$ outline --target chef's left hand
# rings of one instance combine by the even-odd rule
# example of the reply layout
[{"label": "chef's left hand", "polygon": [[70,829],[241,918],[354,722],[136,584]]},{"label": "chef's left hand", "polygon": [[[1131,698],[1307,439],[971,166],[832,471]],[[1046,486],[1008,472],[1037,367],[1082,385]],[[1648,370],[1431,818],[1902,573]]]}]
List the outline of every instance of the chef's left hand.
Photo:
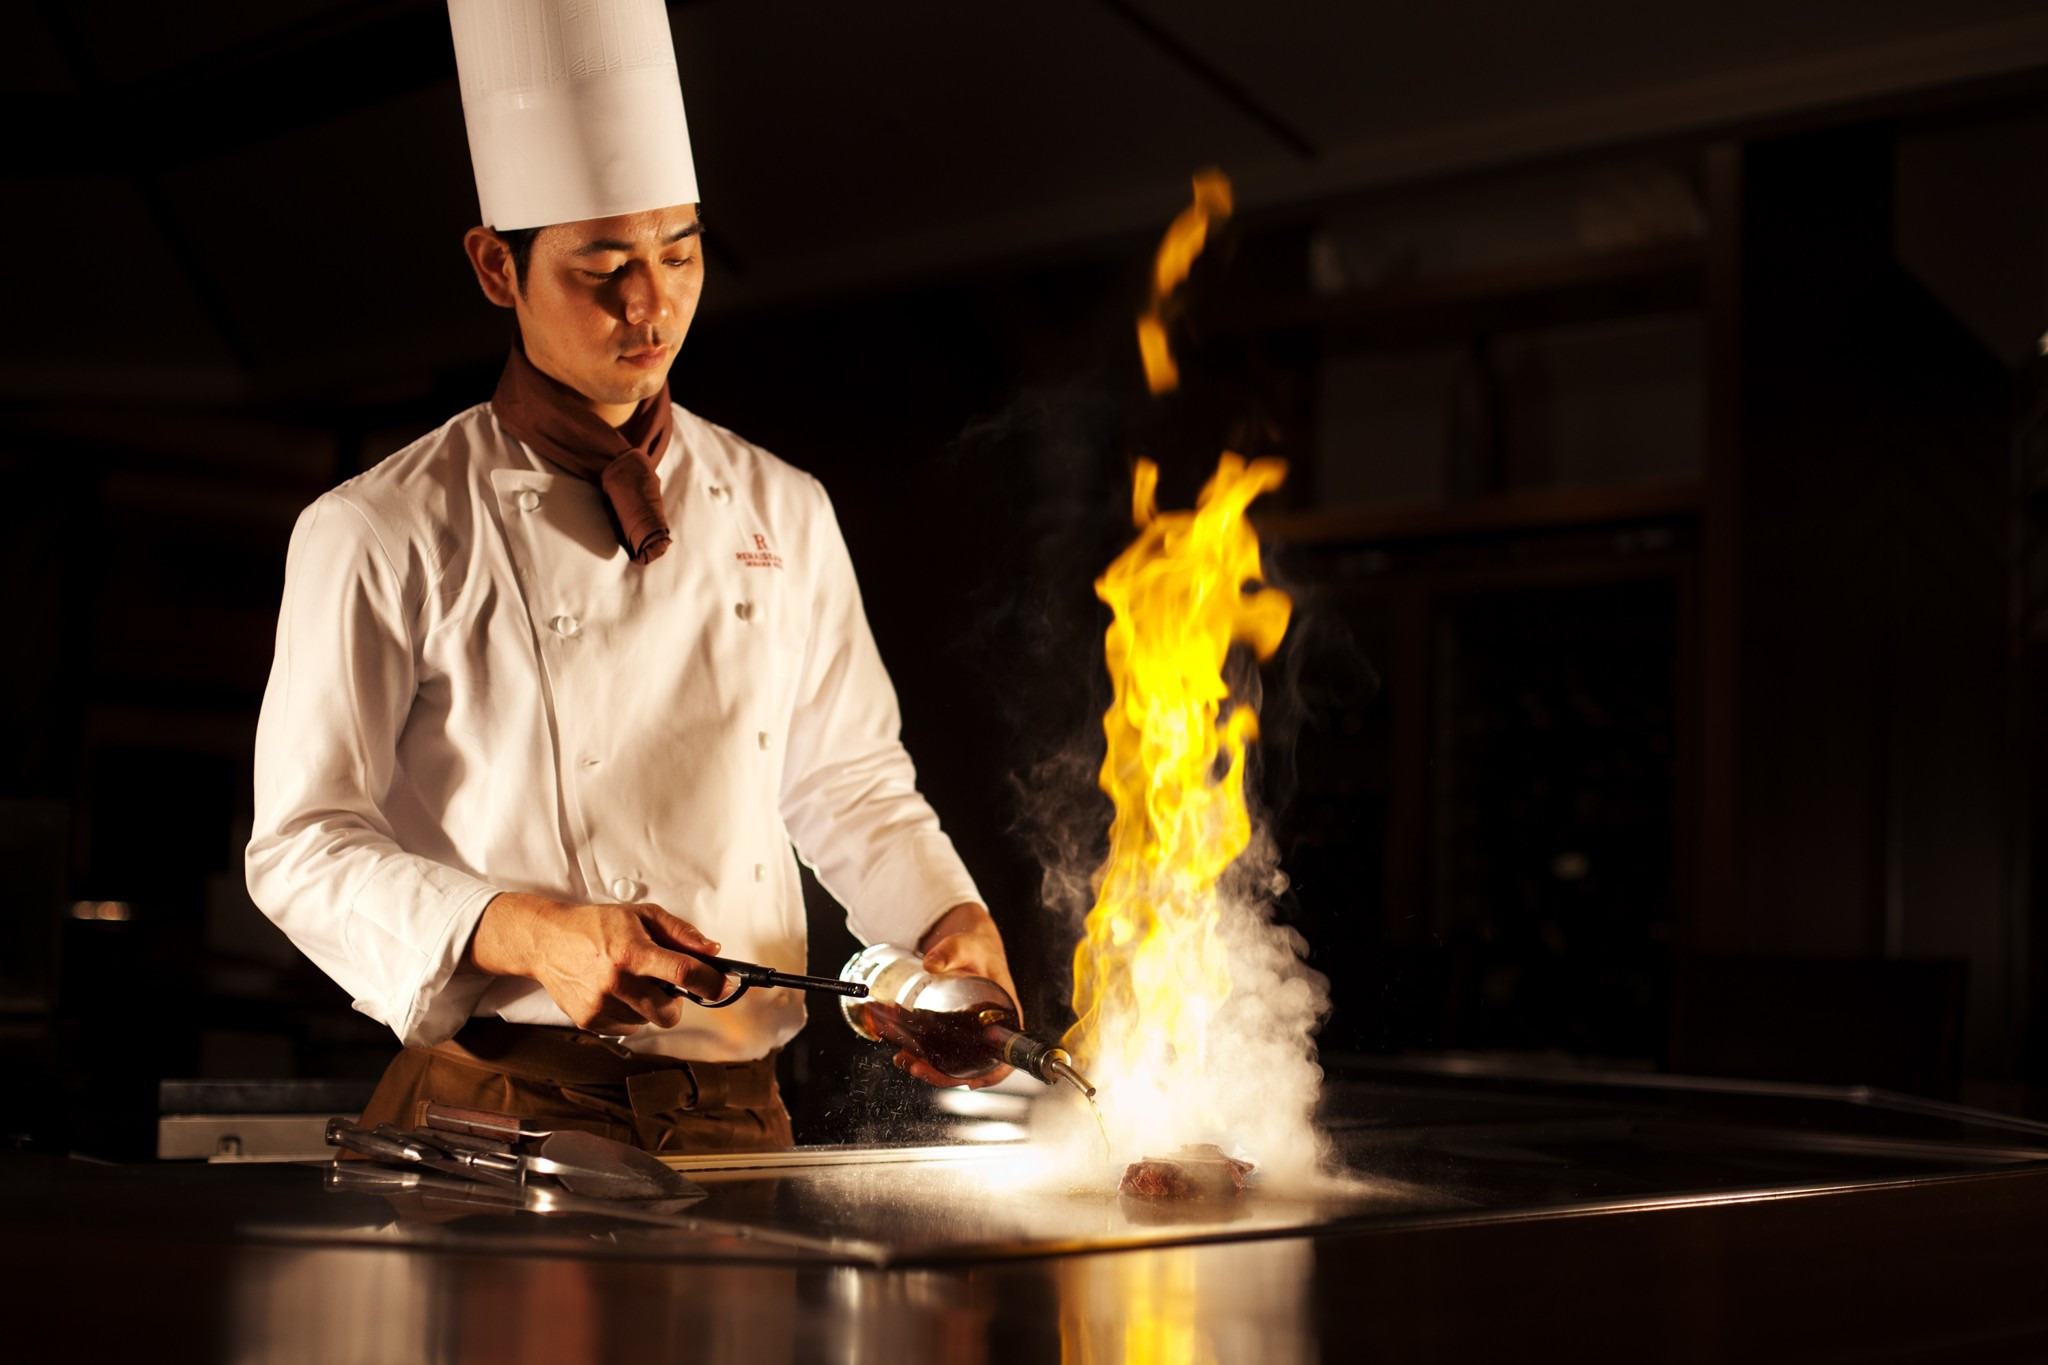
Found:
[{"label": "chef's left hand", "polygon": [[[927,971],[979,976],[995,982],[1016,1002],[1017,992],[1008,968],[1002,940],[988,911],[976,903],[963,903],[950,909],[926,931],[917,944]],[[968,1080],[947,1075],[907,1051],[898,1052],[894,1064],[911,1075],[934,1086],[979,1089],[996,1084],[1010,1074],[1012,1068],[1004,1065],[985,1075]],[[1022,1022],[1021,1003],[1018,1007],[1020,1027]]]}]

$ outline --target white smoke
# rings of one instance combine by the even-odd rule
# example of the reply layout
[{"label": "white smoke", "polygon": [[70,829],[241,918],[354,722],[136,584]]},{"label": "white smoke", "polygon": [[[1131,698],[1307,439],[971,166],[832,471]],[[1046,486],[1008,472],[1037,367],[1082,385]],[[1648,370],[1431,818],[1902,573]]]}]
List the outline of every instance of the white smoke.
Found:
[{"label": "white smoke", "polygon": [[[1230,986],[1197,1035],[1168,1040],[1172,1056],[1162,1063],[1157,1039],[1147,1037],[1151,1023],[1128,1010],[1103,1014],[1097,1025],[1104,1059],[1152,1057],[1150,1064],[1125,1067],[1111,1060],[1089,1078],[1098,1088],[1101,1128],[1087,1106],[1063,1089],[1036,1107],[1033,1139],[1058,1150],[1067,1169],[1101,1168],[1102,1178],[1112,1184],[1127,1163],[1145,1156],[1169,1157],[1183,1145],[1209,1143],[1256,1165],[1260,1182],[1270,1188],[1310,1186],[1325,1173],[1329,1147],[1314,1121],[1322,1079],[1313,1034],[1329,1008],[1328,980],[1304,961],[1308,945],[1294,929],[1273,923],[1274,900],[1286,887],[1273,841],[1262,825],[1207,906],[1214,933],[1227,958]],[[1080,873],[1068,866],[1047,871],[1047,886],[1071,889]]]}]

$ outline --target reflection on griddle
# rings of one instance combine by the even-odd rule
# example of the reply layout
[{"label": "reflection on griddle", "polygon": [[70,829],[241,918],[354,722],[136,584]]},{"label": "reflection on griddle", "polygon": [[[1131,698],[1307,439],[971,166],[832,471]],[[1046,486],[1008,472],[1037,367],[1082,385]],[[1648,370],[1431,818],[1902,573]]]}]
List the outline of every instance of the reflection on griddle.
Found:
[{"label": "reflection on griddle", "polygon": [[1264,1365],[1298,1365],[1318,1358],[1313,1313],[1309,1311],[1308,1287],[1312,1281],[1313,1249],[1303,1242],[1263,1241],[1237,1245],[1225,1261],[1190,1248],[1173,1248],[1145,1256],[1091,1256],[1062,1261],[1058,1267],[1061,1365],[1178,1365],[1193,1361],[1257,1361]]},{"label": "reflection on griddle", "polygon": [[1160,1200],[1119,1194],[1118,1204],[1125,1219],[1134,1227],[1198,1227],[1239,1221],[1246,1215],[1247,1204],[1239,1199]]}]

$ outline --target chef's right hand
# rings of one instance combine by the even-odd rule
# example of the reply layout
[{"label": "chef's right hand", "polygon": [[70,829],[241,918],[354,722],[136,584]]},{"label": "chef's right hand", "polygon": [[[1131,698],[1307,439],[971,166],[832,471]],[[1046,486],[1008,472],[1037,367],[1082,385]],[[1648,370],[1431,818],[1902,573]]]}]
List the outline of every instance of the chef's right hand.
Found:
[{"label": "chef's right hand", "polygon": [[665,980],[709,1000],[727,992],[724,975],[678,948],[715,955],[720,947],[688,923],[652,904],[572,904],[520,893],[501,893],[488,902],[464,957],[465,966],[496,975],[518,976],[537,981],[577,1027],[608,1035],[630,1034],[649,1024],[669,1028],[680,1022],[684,1005],[657,984]]}]

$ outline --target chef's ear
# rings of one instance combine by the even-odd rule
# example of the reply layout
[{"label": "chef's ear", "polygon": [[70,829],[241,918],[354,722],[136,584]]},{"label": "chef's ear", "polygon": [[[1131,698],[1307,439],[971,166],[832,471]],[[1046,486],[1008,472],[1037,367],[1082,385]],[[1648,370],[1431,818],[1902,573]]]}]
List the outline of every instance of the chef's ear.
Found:
[{"label": "chef's ear", "polygon": [[482,290],[491,303],[503,308],[514,308],[523,288],[519,264],[509,242],[487,227],[477,226],[466,231],[463,240],[464,248]]}]

